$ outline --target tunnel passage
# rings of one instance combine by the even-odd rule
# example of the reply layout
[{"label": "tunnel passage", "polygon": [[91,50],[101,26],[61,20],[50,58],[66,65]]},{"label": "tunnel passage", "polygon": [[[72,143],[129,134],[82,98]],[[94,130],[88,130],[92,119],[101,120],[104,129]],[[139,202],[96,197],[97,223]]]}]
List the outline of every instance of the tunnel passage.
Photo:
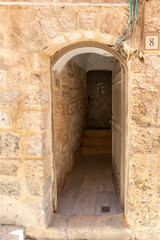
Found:
[{"label": "tunnel passage", "polygon": [[[119,61],[112,55],[108,52],[98,49],[99,53],[95,53],[92,48],[87,48],[80,54],[74,53],[72,57],[70,53],[54,64],[52,70],[53,121],[54,154],[56,173],[56,181],[57,193],[56,212],[58,207],[58,212],[65,215],[102,214],[113,214],[122,212],[121,206],[123,206],[121,195],[121,187],[122,183],[121,176],[122,174],[121,151],[121,67]],[[91,200],[92,204],[88,204]]]}]

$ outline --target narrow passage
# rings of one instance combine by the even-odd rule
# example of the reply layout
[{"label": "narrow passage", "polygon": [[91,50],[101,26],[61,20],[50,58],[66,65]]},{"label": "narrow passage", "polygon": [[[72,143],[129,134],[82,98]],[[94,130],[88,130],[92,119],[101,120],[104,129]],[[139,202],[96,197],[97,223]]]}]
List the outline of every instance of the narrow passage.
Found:
[{"label": "narrow passage", "polygon": [[69,216],[80,215],[94,215],[117,214],[122,213],[122,209],[120,207],[115,188],[112,178],[112,167],[111,156],[103,156],[83,155],[74,167],[68,180],[63,190],[58,199],[58,209],[57,213],[63,215]]}]

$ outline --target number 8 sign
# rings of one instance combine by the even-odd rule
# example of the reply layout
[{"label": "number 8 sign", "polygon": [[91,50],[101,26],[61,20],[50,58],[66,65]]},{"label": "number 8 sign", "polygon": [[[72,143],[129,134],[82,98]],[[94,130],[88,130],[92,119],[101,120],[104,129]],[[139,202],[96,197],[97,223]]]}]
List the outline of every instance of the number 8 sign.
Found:
[{"label": "number 8 sign", "polygon": [[159,48],[159,36],[157,35],[145,35],[145,39],[144,43],[145,45],[144,49],[147,50],[158,50]]}]

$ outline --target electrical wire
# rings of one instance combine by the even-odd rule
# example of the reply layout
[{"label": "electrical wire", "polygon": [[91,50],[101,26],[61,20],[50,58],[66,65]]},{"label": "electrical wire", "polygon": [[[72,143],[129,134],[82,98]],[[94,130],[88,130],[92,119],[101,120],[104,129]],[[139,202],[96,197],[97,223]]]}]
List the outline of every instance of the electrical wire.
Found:
[{"label": "electrical wire", "polygon": [[122,43],[126,36],[131,22],[132,16],[132,0],[129,0],[129,4],[130,10],[129,18],[127,27],[120,38],[119,38],[115,44],[115,47],[118,52],[119,48],[119,45]]},{"label": "electrical wire", "polygon": [[132,22],[131,33],[129,41],[128,54],[127,60],[129,60],[130,54],[131,43],[133,38],[134,33],[134,29],[136,21],[138,17],[138,0],[133,0],[133,9]]},{"label": "electrical wire", "polygon": [[[132,1],[130,0],[129,0],[130,12],[129,17],[129,21],[126,29],[122,35],[115,44],[115,47],[117,51],[120,51],[120,47],[119,47],[121,43],[129,42],[128,55],[127,59],[129,59],[130,51],[131,44],[133,37],[135,24],[138,17],[138,0],[133,0],[133,13],[132,12]],[[123,41],[124,40],[126,36],[131,23],[132,20],[132,22],[131,33],[130,38],[129,40]]]}]

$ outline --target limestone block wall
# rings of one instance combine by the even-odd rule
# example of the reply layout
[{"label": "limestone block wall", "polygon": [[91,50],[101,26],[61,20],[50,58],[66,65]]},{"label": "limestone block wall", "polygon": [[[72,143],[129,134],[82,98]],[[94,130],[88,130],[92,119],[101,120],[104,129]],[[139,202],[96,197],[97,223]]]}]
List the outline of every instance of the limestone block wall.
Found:
[{"label": "limestone block wall", "polygon": [[[129,93],[130,109],[129,148],[128,162],[129,164],[128,173],[127,206],[127,210],[126,214],[129,225],[135,226],[136,236],[143,239],[158,239],[160,228],[160,213],[158,209],[160,208],[159,181],[160,183],[160,113],[160,90],[159,86],[160,80],[160,51],[154,51],[143,51],[143,59],[133,56],[128,63],[130,75],[129,73],[130,88]],[[160,21],[158,17],[158,13],[160,8],[160,2],[156,0],[154,1],[146,1],[145,8],[144,34],[158,34],[160,30]]]},{"label": "limestone block wall", "polygon": [[[25,5],[4,6],[7,1],[3,1],[3,5],[0,9],[0,223],[22,225],[28,228],[35,228],[47,225],[53,212],[52,201],[55,197],[51,190],[54,182],[51,128],[51,93],[50,70],[50,57],[56,56],[57,52],[76,43],[91,42],[103,47],[109,46],[114,51],[114,45],[118,37],[122,34],[128,23],[129,7],[124,5],[93,6],[67,5]],[[160,174],[159,170],[160,148],[159,97],[160,99],[159,82],[160,51],[144,51],[141,61],[138,54],[140,44],[141,16],[141,4],[139,4],[139,16],[131,49],[130,59],[127,63],[119,53],[114,52],[115,57],[119,56],[120,63],[125,62],[128,69],[128,81],[126,85],[128,92],[127,124],[128,128],[128,141],[126,153],[126,191],[124,216],[126,221],[140,239],[155,239],[148,233],[160,233],[160,218],[159,214],[160,202],[159,186]],[[160,0],[146,1],[145,32],[159,33],[160,25],[159,11],[160,7]],[[128,43],[123,43],[123,50],[127,55]],[[67,111],[64,106],[63,112]]]},{"label": "limestone block wall", "polygon": [[73,166],[75,161],[78,160],[79,150],[81,142],[86,121],[86,72],[73,62],[69,61],[59,75],[55,71],[52,76],[53,96],[52,94],[53,102],[53,124],[54,146],[54,156],[56,164],[57,185],[58,189],[58,194],[62,189],[66,179],[70,172]]},{"label": "limestone block wall", "polygon": [[128,200],[127,209],[127,218],[130,224],[135,226],[136,229],[140,231],[153,231],[153,228],[160,230],[160,214],[159,210],[160,202],[159,188],[160,172],[159,173],[160,165],[159,157],[160,151],[160,108],[159,104],[160,98],[160,90],[159,86],[160,74],[159,68],[160,64],[160,56],[155,56],[148,54],[144,54],[144,60],[139,60],[133,57],[130,62],[130,68],[132,72],[131,76],[130,121],[130,143],[128,160],[129,158],[129,176],[128,174],[129,182],[127,196]]},{"label": "limestone block wall", "polygon": [[[0,115],[0,135],[1,139],[0,144],[1,175],[0,180],[0,223],[20,225],[27,227],[38,227],[47,225],[53,213],[53,201],[56,197],[52,191],[56,177],[53,173],[53,163],[52,134],[51,130],[52,122],[50,67],[50,57],[54,55],[57,51],[73,43],[92,40],[95,42],[100,42],[113,45],[115,40],[125,28],[128,20],[128,7],[124,6],[116,7],[100,7],[72,6],[68,7],[49,5],[19,5],[7,6],[4,1],[0,9]],[[121,18],[111,22],[108,29],[108,22],[111,17],[115,16],[115,11],[118,15],[119,9],[121,12]],[[70,137],[75,141],[73,134],[75,132],[71,132]]]},{"label": "limestone block wall", "polygon": [[[43,54],[32,53],[32,56],[25,56],[22,52],[9,50],[11,51],[7,55],[7,48],[1,43],[3,47],[1,52],[0,75],[0,213],[0,222],[6,224],[28,225],[35,224],[43,225],[46,221],[45,212],[52,211],[52,204],[51,189],[53,178],[51,170],[52,168],[51,162],[50,138],[50,119],[49,114],[50,110],[50,74],[49,59]],[[36,215],[39,211],[39,216]]]}]

